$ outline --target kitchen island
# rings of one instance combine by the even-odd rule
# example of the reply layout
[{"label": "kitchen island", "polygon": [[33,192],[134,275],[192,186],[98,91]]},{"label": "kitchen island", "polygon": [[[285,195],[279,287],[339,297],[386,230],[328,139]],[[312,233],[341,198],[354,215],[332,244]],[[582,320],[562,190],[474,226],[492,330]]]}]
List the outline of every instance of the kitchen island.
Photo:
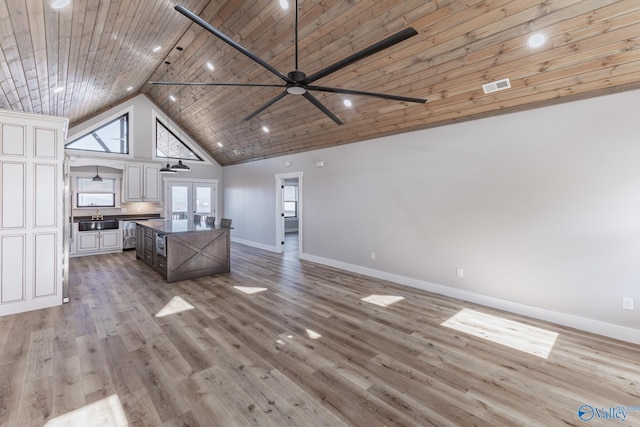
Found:
[{"label": "kitchen island", "polygon": [[149,265],[166,278],[168,283],[222,273],[230,272],[230,229],[185,220],[154,220],[137,222],[136,257]]}]

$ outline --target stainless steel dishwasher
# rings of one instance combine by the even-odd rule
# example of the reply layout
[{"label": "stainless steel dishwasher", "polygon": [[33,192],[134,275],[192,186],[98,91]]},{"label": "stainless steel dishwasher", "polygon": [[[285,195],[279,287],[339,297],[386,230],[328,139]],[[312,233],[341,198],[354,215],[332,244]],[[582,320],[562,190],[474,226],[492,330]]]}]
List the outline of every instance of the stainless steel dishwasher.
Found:
[{"label": "stainless steel dishwasher", "polygon": [[136,248],[136,221],[122,221],[123,235],[123,250],[134,249]]}]

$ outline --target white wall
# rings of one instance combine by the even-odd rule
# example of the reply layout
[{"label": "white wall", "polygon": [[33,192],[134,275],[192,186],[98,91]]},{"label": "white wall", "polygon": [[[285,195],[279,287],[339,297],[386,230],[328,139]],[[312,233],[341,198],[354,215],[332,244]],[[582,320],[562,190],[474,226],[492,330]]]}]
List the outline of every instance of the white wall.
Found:
[{"label": "white wall", "polygon": [[[640,343],[640,122],[637,116],[640,91],[633,91],[336,147],[224,168],[226,216],[234,219],[234,238],[275,248],[275,173],[303,171],[303,255],[312,260],[531,315]],[[621,310],[623,295],[635,298],[638,311]],[[457,268],[464,268],[464,278],[456,276]],[[323,169],[313,166],[319,160],[325,161]]]},{"label": "white wall", "polygon": [[[113,172],[115,168],[122,170],[124,163],[129,162],[150,162],[158,164],[166,163],[154,158],[155,148],[154,138],[155,130],[155,119],[154,114],[158,114],[166,124],[167,118],[165,112],[142,93],[96,116],[69,129],[67,143],[83,135],[102,122],[121,115],[126,111],[130,112],[130,126],[131,156],[86,152],[74,150],[67,150],[67,154],[71,157],[72,171],[95,171],[95,166],[91,167],[84,166],[99,164],[102,170]],[[171,177],[201,179],[217,179],[221,189],[223,172],[221,166],[194,140],[184,131],[180,131],[182,139],[206,161],[202,162],[184,161],[191,168],[191,172],[182,172]],[[157,213],[159,204],[149,203],[126,203],[122,205],[130,214],[141,213]],[[169,118],[168,125],[174,133],[179,134],[177,125]],[[105,214],[120,214],[120,209],[100,209]],[[219,195],[219,205],[222,210],[223,198]],[[83,214],[77,210],[74,215]]]}]

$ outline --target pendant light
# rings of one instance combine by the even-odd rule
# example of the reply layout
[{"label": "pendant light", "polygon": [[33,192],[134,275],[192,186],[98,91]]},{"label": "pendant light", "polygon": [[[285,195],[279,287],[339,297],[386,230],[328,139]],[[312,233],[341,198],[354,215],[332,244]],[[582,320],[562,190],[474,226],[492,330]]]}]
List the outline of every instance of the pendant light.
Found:
[{"label": "pendant light", "polygon": [[[160,173],[165,174],[174,174],[178,172],[170,167],[172,166],[168,162],[165,167],[164,165],[159,171]],[[166,69],[166,80],[168,80],[169,68],[170,64],[172,64],[168,61],[165,61]],[[165,115],[166,115],[167,127],[169,122],[168,109],[169,105],[167,101]],[[169,99],[169,94],[168,87],[167,85],[166,96],[167,100]]]},{"label": "pendant light", "polygon": [[97,182],[101,182],[103,181],[102,177],[99,176],[98,170],[98,166],[96,166],[96,177],[95,175],[92,179],[92,181]]},{"label": "pendant light", "polygon": [[173,169],[169,163],[167,163],[166,166],[162,167],[159,171],[160,173],[167,174],[173,174],[178,172],[177,170]]},{"label": "pendant light", "polygon": [[[178,126],[179,136],[178,138],[182,143],[182,88],[180,85],[178,96]],[[181,172],[190,171],[190,166],[183,164],[182,160],[179,160],[177,164],[173,164],[170,168],[177,172]],[[178,64],[178,75],[180,76],[181,72],[182,56],[183,47],[176,47],[179,53]]]},{"label": "pendant light", "polygon": [[190,167],[188,165],[184,165],[181,159],[180,161],[179,159],[178,163],[171,166],[171,169],[175,170],[176,172],[181,171],[190,171]]}]

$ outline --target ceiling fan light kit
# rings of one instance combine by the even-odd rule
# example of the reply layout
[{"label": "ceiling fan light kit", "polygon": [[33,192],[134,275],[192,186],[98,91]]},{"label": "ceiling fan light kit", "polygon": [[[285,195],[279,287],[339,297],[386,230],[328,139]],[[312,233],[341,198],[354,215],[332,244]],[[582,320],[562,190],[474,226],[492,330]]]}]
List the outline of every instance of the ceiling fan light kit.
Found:
[{"label": "ceiling fan light kit", "polygon": [[185,7],[179,5],[174,7],[177,11],[212,34],[269,71],[284,82],[279,84],[225,83],[187,82],[150,82],[151,84],[170,85],[221,86],[280,87],[285,89],[255,111],[243,119],[247,122],[287,95],[303,96],[312,104],[339,125],[345,124],[316,98],[311,92],[321,92],[374,97],[383,99],[424,104],[428,99],[364,91],[314,85],[316,81],[369,56],[373,55],[418,34],[414,28],[408,27],[325,68],[309,76],[298,69],[298,2],[295,1],[295,70],[291,71],[286,75],[277,70],[268,63],[232,39]]}]

